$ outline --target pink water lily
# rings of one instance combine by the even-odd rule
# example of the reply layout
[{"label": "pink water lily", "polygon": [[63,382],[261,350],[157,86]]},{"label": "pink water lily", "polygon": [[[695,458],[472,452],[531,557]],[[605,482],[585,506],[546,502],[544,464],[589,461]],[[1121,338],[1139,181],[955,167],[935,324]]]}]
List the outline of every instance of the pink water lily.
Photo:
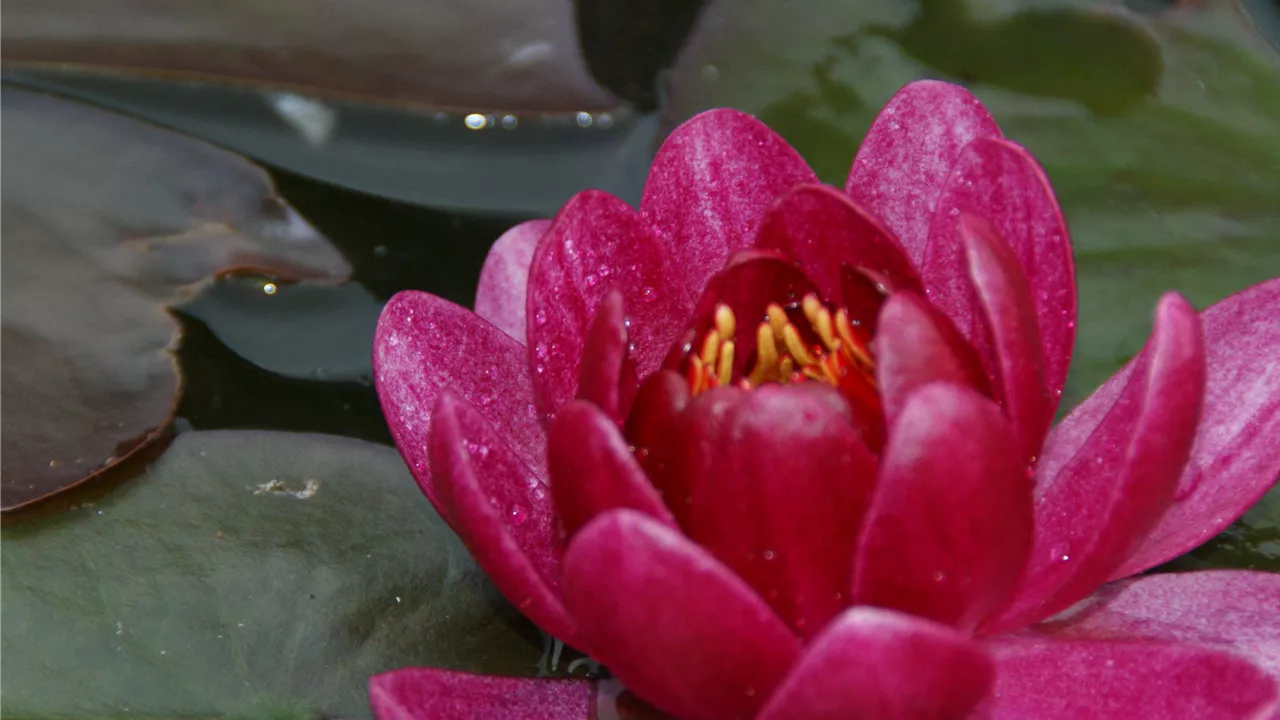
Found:
[{"label": "pink water lily", "polygon": [[[1276,718],[1280,655],[1280,575],[1237,570],[1129,577],[1190,550],[1225,528],[1266,492],[1280,473],[1280,278],[1252,287],[1199,313],[1173,292],[1157,303],[1151,337],[1139,355],[1052,429],[1074,342],[1076,299],[1070,237],[1044,172],[1024,149],[1005,139],[983,106],[959,86],[928,81],[909,84],[880,112],[841,190],[822,185],[792,148],[753,117],[729,109],[705,112],[675,129],[654,160],[638,212],[604,192],[579,193],[552,220],[519,224],[496,242],[482,273],[474,314],[426,293],[405,292],[390,300],[379,322],[374,355],[378,394],[398,446],[425,493],[507,597],[545,631],[599,660],[629,691],[678,718]],[[407,669],[373,677],[369,692],[379,718],[595,718],[598,690],[590,681],[490,678],[432,669]]]}]

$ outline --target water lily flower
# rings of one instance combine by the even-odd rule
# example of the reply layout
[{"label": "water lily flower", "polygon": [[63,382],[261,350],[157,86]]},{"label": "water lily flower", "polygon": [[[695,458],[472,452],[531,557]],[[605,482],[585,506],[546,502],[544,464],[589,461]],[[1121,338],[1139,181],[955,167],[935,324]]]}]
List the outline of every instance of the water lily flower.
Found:
[{"label": "water lily flower", "polygon": [[[422,292],[397,294],[382,313],[375,342],[376,387],[397,445],[424,492],[509,600],[544,630],[601,662],[629,691],[678,718],[1262,718],[1275,717],[1280,673],[1280,575],[1224,571],[1133,576],[1192,549],[1231,524],[1275,483],[1280,466],[1280,278],[1251,287],[1198,313],[1176,293],[1161,298],[1143,351],[1051,430],[1075,338],[1076,297],[1070,236],[1045,174],[1026,150],[1005,139],[983,106],[960,86],[924,80],[903,88],[875,119],[842,190],[822,185],[794,150],[756,119],[731,109],[706,112],[677,127],[656,155],[638,211],[602,192],[575,195],[553,220],[519,224],[497,241],[482,271],[474,313]],[[417,667],[376,676],[369,685],[378,718],[595,718],[598,688],[589,681],[494,678]]]}]

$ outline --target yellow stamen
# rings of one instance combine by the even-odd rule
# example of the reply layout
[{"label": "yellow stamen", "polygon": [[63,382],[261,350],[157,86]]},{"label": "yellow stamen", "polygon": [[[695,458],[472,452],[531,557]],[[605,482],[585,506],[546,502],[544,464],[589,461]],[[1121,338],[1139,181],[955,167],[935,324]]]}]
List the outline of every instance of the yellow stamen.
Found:
[{"label": "yellow stamen", "polygon": [[718,355],[721,343],[721,339],[720,335],[716,330],[712,330],[707,335],[703,343],[699,356],[703,364],[708,366],[715,367],[717,355]]},{"label": "yellow stamen", "polygon": [[784,328],[782,335],[787,349],[796,362],[803,366],[808,366],[816,364],[817,360],[804,345],[795,326],[788,323]]},{"label": "yellow stamen", "polygon": [[760,323],[757,332],[757,358],[755,366],[749,375],[748,379],[753,386],[757,386],[767,381],[778,379],[778,368],[779,358],[775,336],[771,327],[768,323]]},{"label": "yellow stamen", "polygon": [[775,303],[771,303],[767,308],[767,318],[775,337],[783,337],[784,328],[789,324],[789,320],[784,309],[779,305]]},{"label": "yellow stamen", "polygon": [[723,304],[719,304],[716,309],[714,321],[715,327],[721,338],[725,340],[730,340],[735,336],[736,324],[736,318],[731,308]]},{"label": "yellow stamen", "polygon": [[720,386],[726,386],[730,383],[732,376],[735,348],[735,344],[732,340],[722,344],[716,371],[717,379]]},{"label": "yellow stamen", "polygon": [[842,309],[836,314],[836,330],[842,343],[843,349],[868,369],[874,367],[874,363],[860,343],[855,340],[853,333],[853,328],[846,311]]}]

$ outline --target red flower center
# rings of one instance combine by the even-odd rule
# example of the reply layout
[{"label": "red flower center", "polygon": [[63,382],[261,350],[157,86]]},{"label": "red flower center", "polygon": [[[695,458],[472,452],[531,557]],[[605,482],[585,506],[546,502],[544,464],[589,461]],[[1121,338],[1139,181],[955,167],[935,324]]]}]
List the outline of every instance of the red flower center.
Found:
[{"label": "red flower center", "polygon": [[808,381],[820,382],[838,390],[850,400],[866,407],[879,409],[879,398],[876,386],[874,361],[869,350],[869,336],[860,323],[856,325],[845,308],[832,309],[811,292],[799,302],[786,305],[770,303],[755,332],[755,352],[741,372],[735,372],[737,318],[732,309],[724,303],[716,305],[713,324],[690,347],[681,368],[693,397],[712,388],[734,385],[748,391],[768,382],[787,384]]}]

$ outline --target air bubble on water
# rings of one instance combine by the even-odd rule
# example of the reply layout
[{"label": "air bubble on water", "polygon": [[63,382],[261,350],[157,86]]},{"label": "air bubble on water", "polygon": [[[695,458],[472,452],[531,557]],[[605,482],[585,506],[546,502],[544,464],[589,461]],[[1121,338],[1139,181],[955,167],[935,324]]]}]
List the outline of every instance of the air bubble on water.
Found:
[{"label": "air bubble on water", "polygon": [[593,122],[593,116],[587,112],[579,112],[575,119],[577,124],[581,127],[586,128],[591,126]]}]

